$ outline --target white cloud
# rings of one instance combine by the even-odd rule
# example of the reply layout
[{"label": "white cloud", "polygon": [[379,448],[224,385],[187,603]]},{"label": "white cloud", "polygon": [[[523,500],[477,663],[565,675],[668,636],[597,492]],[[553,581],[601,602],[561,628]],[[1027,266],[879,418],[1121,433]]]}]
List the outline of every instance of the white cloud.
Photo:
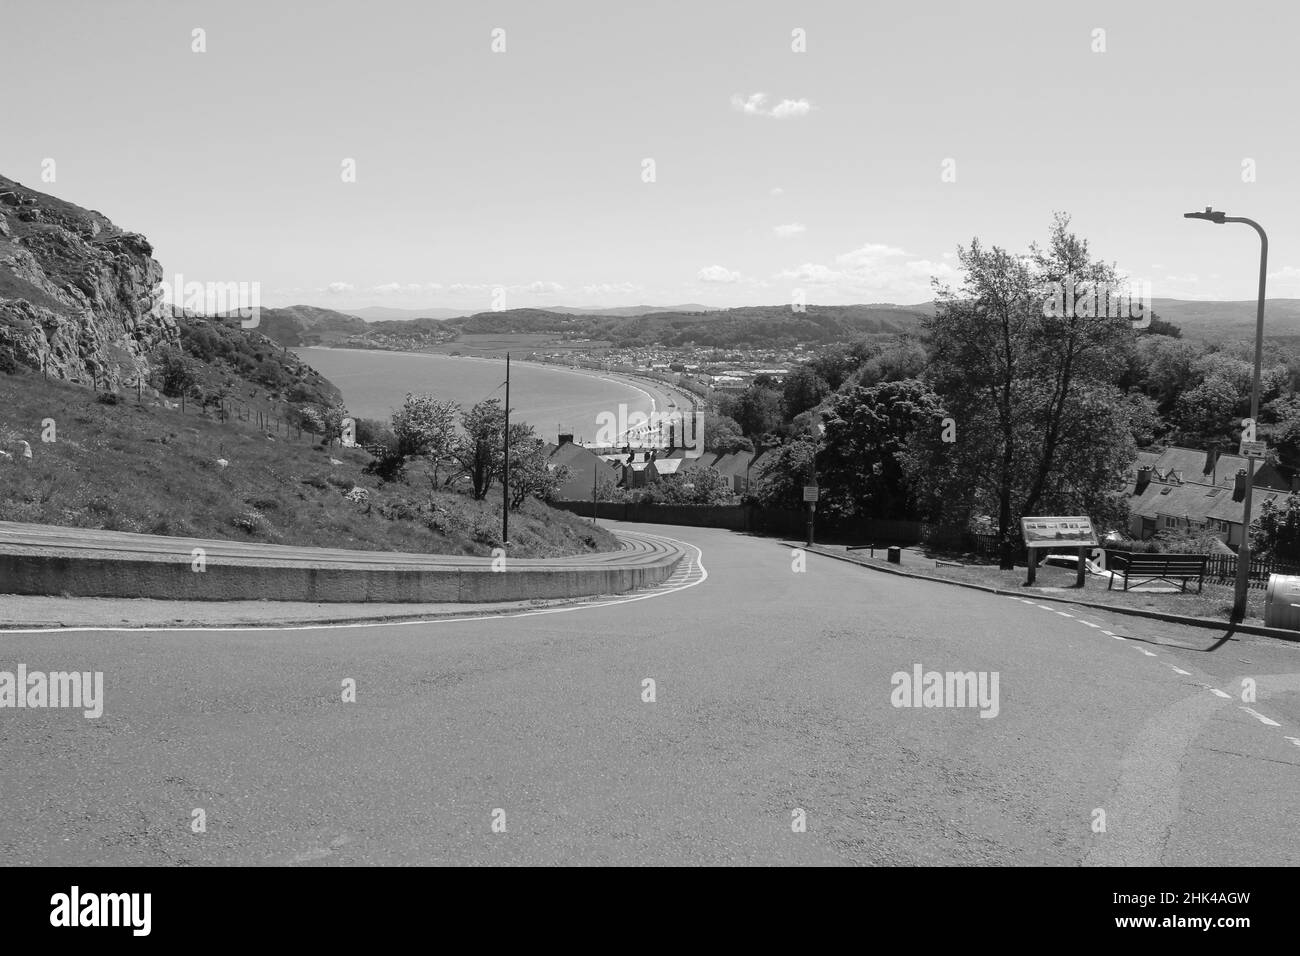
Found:
[{"label": "white cloud", "polygon": [[808,100],[804,99],[793,100],[787,99],[782,101],[771,110],[769,115],[777,119],[795,118],[807,115],[812,108]]},{"label": "white cloud", "polygon": [[713,265],[700,269],[696,277],[701,281],[712,283],[734,283],[740,281],[742,277],[739,272],[729,270],[719,265]]},{"label": "white cloud", "polygon": [[807,99],[784,99],[772,107],[767,107],[768,95],[760,91],[748,96],[738,93],[732,95],[730,100],[732,108],[747,115],[762,116],[775,119],[786,119],[802,117],[808,114],[813,108]]},{"label": "white cloud", "polygon": [[775,278],[788,282],[823,287],[823,294],[861,301],[889,301],[907,304],[926,300],[932,297],[931,277],[936,277],[945,282],[955,284],[960,276],[947,262],[912,257],[903,249],[883,244],[869,243],[834,258],[833,264],[807,263],[779,272]]},{"label": "white cloud", "polygon": [[534,281],[522,290],[533,294],[550,295],[559,293],[564,290],[564,286],[558,282],[540,281]]},{"label": "white cloud", "polygon": [[793,269],[784,270],[779,274],[779,278],[791,280],[806,284],[813,284],[817,285],[835,283],[843,280],[843,274],[824,265],[811,263],[806,263]]},{"label": "white cloud", "polygon": [[798,223],[792,223],[788,224],[780,225],[774,227],[773,232],[779,238],[791,238],[806,231],[806,227],[802,224]]},{"label": "white cloud", "polygon": [[354,292],[356,287],[352,284],[344,282],[331,282],[326,287],[324,291],[334,295],[347,294]]},{"label": "white cloud", "polygon": [[591,296],[609,296],[628,295],[642,291],[642,287],[629,282],[621,283],[606,283],[587,285],[582,288],[584,295]]},{"label": "white cloud", "polygon": [[779,187],[773,187],[770,191],[770,195],[774,197],[778,197],[783,196],[785,192],[783,188],[778,186]]}]

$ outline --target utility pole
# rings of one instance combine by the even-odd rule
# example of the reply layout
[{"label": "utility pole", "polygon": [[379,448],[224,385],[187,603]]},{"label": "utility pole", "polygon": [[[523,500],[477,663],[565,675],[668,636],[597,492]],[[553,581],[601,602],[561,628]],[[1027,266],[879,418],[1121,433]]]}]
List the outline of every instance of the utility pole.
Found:
[{"label": "utility pole", "polygon": [[503,497],[502,526],[502,546],[508,546],[509,480],[510,454],[510,353],[507,351],[506,360],[504,450],[504,457],[502,477]]}]

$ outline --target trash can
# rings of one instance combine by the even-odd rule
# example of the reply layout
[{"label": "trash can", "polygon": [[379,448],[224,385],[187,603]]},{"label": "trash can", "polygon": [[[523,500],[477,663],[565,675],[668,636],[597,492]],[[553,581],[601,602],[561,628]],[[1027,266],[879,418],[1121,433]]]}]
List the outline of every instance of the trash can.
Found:
[{"label": "trash can", "polygon": [[1300,631],[1300,576],[1290,575],[1270,574],[1266,589],[1264,622],[1266,626]]},{"label": "trash can", "polygon": [[[901,564],[901,547],[896,546],[892,546],[887,549],[887,559],[888,563]],[[1300,581],[1299,577],[1296,581]]]}]

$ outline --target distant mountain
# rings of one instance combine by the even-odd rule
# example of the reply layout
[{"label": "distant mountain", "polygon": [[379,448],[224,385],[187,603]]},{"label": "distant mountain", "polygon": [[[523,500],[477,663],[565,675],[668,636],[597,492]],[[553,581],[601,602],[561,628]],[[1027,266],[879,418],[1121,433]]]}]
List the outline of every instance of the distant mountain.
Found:
[{"label": "distant mountain", "polygon": [[[1233,301],[1207,301],[1152,298],[1153,309],[1159,317],[1180,327],[1186,337],[1217,341],[1246,338],[1253,339],[1255,333],[1257,300]],[[1300,335],[1300,299],[1279,298],[1265,300],[1265,337]]]},{"label": "distant mountain", "polygon": [[365,333],[369,325],[361,318],[353,315],[311,306],[298,305],[278,309],[264,308],[260,309],[260,320],[257,331],[282,345],[293,347],[306,345],[329,344],[345,339],[349,335]]},{"label": "distant mountain", "polygon": [[350,310],[348,314],[357,316],[368,322],[385,321],[398,321],[422,318],[445,319],[462,317],[471,314],[473,310],[441,308],[407,309],[379,306],[374,306]]},{"label": "distant mountain", "polygon": [[548,307],[548,311],[570,314],[587,315],[601,315],[631,317],[649,314],[673,312],[688,313],[723,311],[723,307],[707,306],[701,304],[689,303],[675,306],[649,306],[643,305],[606,308],[591,308],[560,306]]}]

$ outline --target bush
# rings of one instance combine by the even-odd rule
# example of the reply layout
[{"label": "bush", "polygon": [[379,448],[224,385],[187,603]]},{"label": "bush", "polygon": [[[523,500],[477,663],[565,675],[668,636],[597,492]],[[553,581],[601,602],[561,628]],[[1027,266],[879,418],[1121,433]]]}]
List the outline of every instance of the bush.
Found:
[{"label": "bush", "polygon": [[96,397],[96,401],[101,404],[113,406],[121,404],[122,400],[121,396],[114,392],[99,393]]}]

